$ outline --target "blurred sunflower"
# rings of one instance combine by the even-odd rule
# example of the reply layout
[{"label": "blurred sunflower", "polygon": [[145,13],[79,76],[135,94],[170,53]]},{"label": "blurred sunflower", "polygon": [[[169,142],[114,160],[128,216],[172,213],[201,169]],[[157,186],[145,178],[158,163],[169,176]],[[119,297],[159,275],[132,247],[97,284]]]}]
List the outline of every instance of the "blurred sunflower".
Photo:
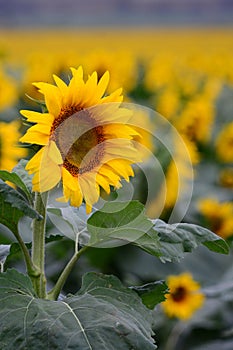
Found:
[{"label": "blurred sunflower", "polygon": [[92,205],[98,201],[101,187],[110,194],[110,186],[119,187],[121,178],[128,180],[130,176],[134,175],[131,165],[141,160],[140,154],[136,149],[133,143],[133,139],[140,136],[133,126],[126,125],[132,115],[131,111],[121,106],[122,97],[120,88],[108,96],[103,97],[109,81],[109,72],[105,72],[99,81],[96,71],[85,82],[83,78],[83,70],[81,66],[77,69],[71,68],[73,76],[68,85],[58,77],[54,75],[55,85],[44,83],[33,83],[44,96],[48,113],[40,113],[26,110],[20,111],[28,122],[37,124],[30,127],[26,133],[19,141],[24,142],[43,146],[26,165],[30,174],[34,174],[33,181],[33,191],[44,192],[54,188],[62,179],[63,185],[63,196],[60,201],[70,201],[71,206],[80,206],[84,198],[86,204],[87,212],[91,211]]},{"label": "blurred sunflower", "polygon": [[27,153],[26,149],[18,146],[17,145],[18,140],[20,136],[19,129],[19,125],[20,127],[19,121],[13,121],[8,123],[4,122],[0,122],[0,169],[3,170],[11,171],[12,169],[16,164],[19,159],[24,157],[28,154]]},{"label": "blurred sunflower", "polygon": [[176,202],[178,200],[182,199],[182,196],[186,193],[192,188],[191,183],[193,180],[193,168],[199,161],[199,155],[195,143],[191,141],[184,135],[182,135],[182,139],[186,147],[187,155],[184,150],[179,143],[175,144],[176,148],[176,153],[174,157],[168,166],[166,173],[166,181],[164,184],[166,191],[165,208],[171,208]]},{"label": "blurred sunflower", "polygon": [[5,110],[3,109],[13,106],[16,101],[18,97],[17,87],[16,86],[16,82],[10,77],[6,75],[3,68],[1,66],[0,68],[0,110]]},{"label": "blurred sunflower", "polygon": [[229,167],[222,170],[221,171],[219,177],[219,181],[221,186],[231,188],[233,189],[233,167]]},{"label": "blurred sunflower", "polygon": [[220,236],[225,239],[233,235],[233,202],[219,202],[218,200],[210,198],[205,198],[200,200],[198,204],[198,208],[201,214],[204,218],[206,222],[205,224],[214,232]]},{"label": "blurred sunflower", "polygon": [[209,139],[211,134],[211,130],[214,119],[214,108],[212,103],[207,99],[205,95],[201,96],[196,96],[188,102],[182,112],[179,116],[175,122],[175,126],[177,127],[178,131],[187,136],[188,139],[194,142],[206,143]]},{"label": "blurred sunflower", "polygon": [[168,317],[176,317],[183,320],[187,320],[191,318],[196,311],[201,308],[204,302],[205,298],[204,294],[200,292],[200,286],[192,277],[191,273],[184,273],[180,275],[172,275],[168,276],[167,280],[167,284],[170,291],[166,298],[165,302],[161,303],[162,308]]},{"label": "blurred sunflower", "polygon": [[229,123],[227,123],[220,132],[216,140],[216,151],[218,156],[221,161],[228,163],[232,163],[233,161],[233,122]]},{"label": "blurred sunflower", "polygon": [[97,71],[99,78],[103,75],[105,71],[109,71],[111,75],[111,81],[109,82],[108,91],[113,91],[119,86],[123,87],[124,91],[128,92],[134,87],[136,83],[137,73],[137,62],[131,52],[125,51],[120,51],[114,52],[106,49],[104,50],[97,50],[89,52],[81,58],[84,60],[82,65],[87,72]]}]

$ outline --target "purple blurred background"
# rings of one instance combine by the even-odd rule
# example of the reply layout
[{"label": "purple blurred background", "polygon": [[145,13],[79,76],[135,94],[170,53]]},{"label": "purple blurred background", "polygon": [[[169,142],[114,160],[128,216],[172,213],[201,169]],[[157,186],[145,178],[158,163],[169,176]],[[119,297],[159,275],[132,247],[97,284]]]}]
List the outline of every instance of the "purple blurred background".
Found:
[{"label": "purple blurred background", "polygon": [[203,25],[228,25],[233,24],[233,0],[0,0],[0,27],[24,26],[89,26],[107,26],[111,25],[115,26],[120,25],[128,26],[151,25],[190,25],[194,26]]}]

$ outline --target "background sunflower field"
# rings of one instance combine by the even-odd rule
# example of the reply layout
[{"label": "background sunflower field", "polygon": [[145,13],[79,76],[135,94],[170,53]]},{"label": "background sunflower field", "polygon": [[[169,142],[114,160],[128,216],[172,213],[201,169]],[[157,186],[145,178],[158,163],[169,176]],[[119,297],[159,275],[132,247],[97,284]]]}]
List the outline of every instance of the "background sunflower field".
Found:
[{"label": "background sunflower field", "polygon": [[[55,74],[63,78],[69,75],[69,67],[77,67],[81,64],[87,76],[96,70],[100,78],[107,69],[111,76],[108,93],[119,87],[123,87],[124,102],[145,106],[161,114],[181,135],[189,152],[194,172],[193,190],[190,204],[183,220],[189,223],[194,223],[208,228],[225,239],[232,248],[233,225],[233,28],[229,26],[217,26],[193,27],[140,27],[128,26],[76,28],[58,27],[28,29],[8,27],[0,28],[0,170],[11,170],[21,158],[30,157],[30,151],[17,143],[25,129],[19,113],[20,109],[39,109],[34,100],[41,98],[32,82],[42,81],[52,83],[52,75]],[[153,310],[155,338],[160,350],[188,350],[216,349],[229,350],[233,348],[233,271],[232,254],[225,256],[212,253],[204,248],[199,248],[178,263],[163,263],[133,246],[124,246],[111,249],[91,249],[81,260],[78,271],[74,269],[63,291],[75,291],[80,284],[82,274],[87,271],[98,271],[108,274],[116,274],[125,285],[135,285],[189,273],[199,285],[205,299],[200,308],[184,321],[179,315],[169,316],[160,305]],[[176,203],[179,187],[177,168],[172,159],[167,159],[162,150],[157,146],[153,153],[161,165],[165,176],[166,194],[163,209],[158,217],[167,222]],[[61,247],[55,241],[48,246],[47,273],[52,283],[57,278],[56,273],[58,266],[63,266],[63,259],[71,254],[71,243],[67,238]],[[137,168],[133,183],[136,198],[145,203],[145,192],[143,174]],[[6,266],[16,266],[23,270],[20,253],[17,252],[6,261]],[[156,200],[151,199],[147,207],[148,215],[154,218],[157,212],[158,196]],[[0,226],[0,244],[9,244],[9,233]],[[23,224],[27,236],[27,226],[31,224],[27,222]],[[49,229],[53,230],[52,223],[48,223]],[[163,189],[159,185],[157,194]]]}]

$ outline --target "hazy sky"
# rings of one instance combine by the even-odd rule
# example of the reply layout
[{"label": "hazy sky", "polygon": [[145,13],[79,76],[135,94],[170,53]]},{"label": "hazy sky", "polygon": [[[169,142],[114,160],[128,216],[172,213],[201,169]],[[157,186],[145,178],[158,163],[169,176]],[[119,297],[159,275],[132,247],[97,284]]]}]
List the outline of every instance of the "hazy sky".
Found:
[{"label": "hazy sky", "polygon": [[233,24],[233,0],[0,0],[0,26],[41,26],[39,25],[54,26],[60,25],[69,26],[75,26],[116,25],[136,25],[189,24],[193,25],[204,24]]}]

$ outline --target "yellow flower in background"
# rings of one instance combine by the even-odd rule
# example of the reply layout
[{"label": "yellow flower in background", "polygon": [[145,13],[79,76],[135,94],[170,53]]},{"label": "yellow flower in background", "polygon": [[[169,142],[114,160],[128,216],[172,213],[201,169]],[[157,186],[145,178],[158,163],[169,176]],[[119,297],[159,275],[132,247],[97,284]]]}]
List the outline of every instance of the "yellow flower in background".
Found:
[{"label": "yellow flower in background", "polygon": [[189,98],[194,96],[198,94],[200,87],[200,82],[201,74],[197,72],[193,75],[193,70],[191,69],[190,68],[186,61],[185,56],[181,59],[185,62],[182,62],[182,67],[177,61],[175,66],[176,72],[176,79],[175,84],[176,82],[177,87],[180,91],[181,96],[185,98]]},{"label": "yellow flower in background", "polygon": [[158,112],[168,119],[170,120],[171,118],[175,116],[179,108],[180,104],[180,97],[177,90],[173,88],[169,87],[168,87],[158,96],[155,108]]},{"label": "yellow flower in background", "polygon": [[219,177],[219,181],[221,185],[221,186],[231,188],[233,189],[233,167],[228,167],[230,168],[223,169],[220,173]]},{"label": "yellow flower in background", "polygon": [[220,132],[216,140],[216,152],[221,161],[228,163],[232,163],[233,161],[233,122],[226,124]]},{"label": "yellow flower in background", "polygon": [[138,132],[131,126],[127,125],[132,115],[132,111],[121,107],[122,96],[120,88],[108,96],[103,97],[109,81],[109,72],[104,73],[99,81],[96,71],[84,82],[82,66],[77,69],[71,68],[72,77],[68,85],[54,74],[55,85],[44,83],[38,83],[34,84],[44,96],[48,113],[40,113],[26,110],[20,111],[28,122],[35,123],[19,141],[24,142],[43,146],[28,163],[26,168],[30,174],[34,174],[33,181],[33,191],[44,192],[54,188],[62,179],[63,185],[63,196],[60,201],[70,201],[71,206],[80,206],[84,198],[86,205],[87,211],[90,212],[92,205],[98,201],[101,187],[110,194],[110,186],[119,187],[121,178],[128,180],[130,176],[134,175],[131,165],[141,160],[140,154],[136,149],[132,141],[135,136],[139,137]]},{"label": "yellow flower in background", "polygon": [[188,140],[186,136],[179,137],[171,134],[170,137],[173,141],[171,148],[173,149],[172,158],[165,170],[164,179],[159,185],[159,194],[152,197],[147,205],[147,215],[152,218],[156,217],[161,214],[162,209],[165,213],[169,210],[176,204],[186,202],[188,197],[191,196],[192,187],[194,172],[193,166],[199,162],[199,155],[197,151],[196,144]]},{"label": "yellow flower in background", "polygon": [[96,71],[99,78],[106,72],[104,71],[109,71],[111,76],[111,80],[107,89],[107,91],[112,91],[116,89],[120,86],[122,86],[124,93],[130,90],[136,85],[138,72],[138,65],[134,55],[126,50],[120,50],[115,52],[106,50],[94,50],[81,57],[82,65],[86,72],[91,72]]},{"label": "yellow flower in background", "polygon": [[211,130],[214,119],[214,108],[212,102],[208,100],[205,96],[199,96],[194,98],[186,105],[184,109],[178,117],[175,123],[175,125],[179,131],[187,136],[189,140],[196,142],[202,142],[204,143],[208,141],[211,133]]},{"label": "yellow flower in background", "polygon": [[166,281],[169,289],[169,294],[167,294],[165,302],[161,303],[162,308],[168,317],[176,317],[182,320],[187,320],[191,318],[197,310],[201,308],[203,305],[205,298],[204,294],[200,290],[200,285],[192,277],[191,273],[184,273],[180,275],[169,275]]},{"label": "yellow flower in background", "polygon": [[225,239],[233,235],[233,202],[219,202],[217,199],[206,198],[199,201],[198,206],[199,211],[206,220],[206,224],[212,231],[220,236]]},{"label": "yellow flower in background", "polygon": [[3,170],[11,171],[12,169],[17,163],[20,158],[26,157],[27,153],[26,149],[18,146],[17,144],[19,139],[20,135],[19,129],[20,125],[19,121],[14,120],[16,121],[13,121],[8,123],[4,122],[0,122],[0,169]]},{"label": "yellow flower in background", "polygon": [[27,95],[35,99],[40,99],[41,95],[36,88],[32,83],[36,81],[40,80],[52,83],[52,77],[51,79],[52,72],[58,72],[60,67],[58,58],[54,54],[50,53],[49,55],[45,55],[41,53],[37,52],[32,52],[26,59],[24,70],[21,91],[22,96],[29,104],[30,100],[25,96]]},{"label": "yellow flower in background", "polygon": [[151,156],[155,150],[155,146],[153,142],[153,132],[155,128],[155,126],[150,117],[149,113],[147,109],[141,108],[137,105],[125,104],[126,108],[128,108],[132,110],[132,116],[129,121],[129,126],[133,127],[137,132],[138,134],[133,137],[133,139],[135,146],[140,153],[142,157],[143,160],[145,160],[151,157]]},{"label": "yellow flower in background", "polygon": [[173,85],[172,83],[174,80],[175,73],[174,72],[174,67],[173,58],[166,53],[167,54],[158,54],[158,52],[156,52],[156,56],[151,60],[147,62],[147,66],[145,72],[145,76],[144,81],[146,88],[152,91],[158,91],[162,88]]},{"label": "yellow flower in background", "polygon": [[[195,143],[187,139],[187,137],[183,135],[182,138],[187,149],[187,155],[183,150],[182,144],[174,144],[176,152],[174,157],[171,161],[166,171],[166,180],[164,184],[166,191],[165,204],[165,208],[171,208],[175,204],[177,200],[182,200],[182,196],[188,191],[190,190],[190,180],[192,183],[193,171],[193,167],[190,166],[199,163],[199,155]],[[189,157],[187,160],[188,155]]]},{"label": "yellow flower in background", "polygon": [[13,79],[6,75],[4,71],[0,67],[0,110],[5,110],[3,109],[13,106],[16,101],[18,97],[17,87],[16,84]]}]

